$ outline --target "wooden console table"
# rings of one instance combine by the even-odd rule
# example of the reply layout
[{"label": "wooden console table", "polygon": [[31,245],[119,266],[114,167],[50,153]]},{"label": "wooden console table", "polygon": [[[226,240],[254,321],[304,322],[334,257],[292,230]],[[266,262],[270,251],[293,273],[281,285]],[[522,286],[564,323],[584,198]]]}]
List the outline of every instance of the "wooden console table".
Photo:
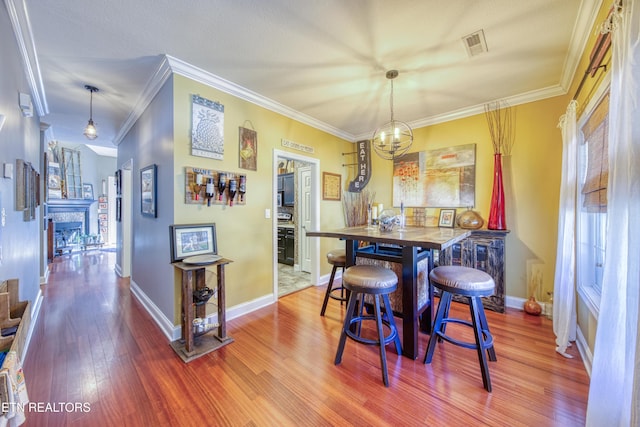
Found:
[{"label": "wooden console table", "polygon": [[[182,293],[181,325],[182,339],[170,343],[183,361],[188,362],[196,358],[219,348],[233,341],[226,333],[225,298],[225,275],[224,266],[234,261],[222,258],[211,264],[201,265],[186,264],[182,262],[178,262],[171,264],[181,271],[182,276],[181,295]],[[206,287],[205,279],[206,269],[215,265],[217,269],[217,301],[218,327],[201,334],[194,334],[193,320],[196,316],[202,319],[206,319],[206,304],[194,305],[193,291]]]}]

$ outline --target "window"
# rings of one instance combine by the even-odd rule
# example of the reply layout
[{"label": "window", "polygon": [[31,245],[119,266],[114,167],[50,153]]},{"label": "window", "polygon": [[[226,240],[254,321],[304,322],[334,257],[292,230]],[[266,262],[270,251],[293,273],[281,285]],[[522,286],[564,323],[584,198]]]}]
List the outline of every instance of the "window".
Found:
[{"label": "window", "polygon": [[597,315],[602,285],[604,259],[606,254],[605,241],[607,221],[608,147],[608,136],[609,90],[607,86],[602,96],[594,97],[596,101],[591,108],[587,107],[578,127],[584,139],[578,148],[578,170],[577,191],[579,196],[577,210],[577,276],[578,290]]}]

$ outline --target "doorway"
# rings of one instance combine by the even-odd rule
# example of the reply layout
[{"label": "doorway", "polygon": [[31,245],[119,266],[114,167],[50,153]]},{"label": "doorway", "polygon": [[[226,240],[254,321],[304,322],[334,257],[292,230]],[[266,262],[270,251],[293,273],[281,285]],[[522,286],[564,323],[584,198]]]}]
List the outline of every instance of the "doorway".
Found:
[{"label": "doorway", "polygon": [[[274,251],[274,294],[277,298],[318,283],[319,264],[317,255],[319,251],[319,241],[312,242],[306,235],[306,229],[315,229],[319,223],[319,196],[320,192],[319,175],[319,160],[285,151],[274,150],[273,165],[274,183],[273,187]],[[293,181],[293,185],[284,183],[289,182]],[[289,193],[284,194],[285,187]]]}]

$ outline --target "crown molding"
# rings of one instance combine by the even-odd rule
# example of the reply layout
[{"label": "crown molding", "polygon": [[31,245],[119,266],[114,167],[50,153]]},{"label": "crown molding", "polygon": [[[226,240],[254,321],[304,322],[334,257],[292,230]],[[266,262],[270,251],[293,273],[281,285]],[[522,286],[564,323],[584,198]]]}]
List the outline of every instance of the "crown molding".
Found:
[{"label": "crown molding", "polygon": [[162,59],[156,70],[148,81],[136,104],[130,112],[116,136],[114,137],[113,144],[117,146],[122,142],[122,140],[137,121],[171,75],[171,68],[165,55],[162,55]]},{"label": "crown molding", "polygon": [[[480,104],[468,107],[449,112],[444,114],[433,116],[409,122],[408,123],[411,128],[415,129],[460,119],[480,114],[484,114],[484,108],[485,104]],[[566,90],[559,85],[528,92],[511,97],[498,99],[504,101],[511,106],[539,101],[545,99],[566,94]],[[366,139],[371,139],[371,133],[357,135],[357,140]]]},{"label": "crown molding", "polygon": [[173,72],[244,100],[310,126],[338,137],[350,141],[354,141],[354,136],[349,133],[306,115],[277,102],[220,77],[171,56],[165,55]]},{"label": "crown molding", "polygon": [[32,100],[39,116],[42,117],[49,113],[44,87],[42,79],[30,22],[25,2],[17,0],[4,0],[9,15],[19,51],[23,61],[25,74],[31,91]]},{"label": "crown molding", "polygon": [[599,11],[604,0],[582,0],[573,31],[561,78],[560,85],[568,92],[573,81],[581,58],[586,48],[587,43]]}]

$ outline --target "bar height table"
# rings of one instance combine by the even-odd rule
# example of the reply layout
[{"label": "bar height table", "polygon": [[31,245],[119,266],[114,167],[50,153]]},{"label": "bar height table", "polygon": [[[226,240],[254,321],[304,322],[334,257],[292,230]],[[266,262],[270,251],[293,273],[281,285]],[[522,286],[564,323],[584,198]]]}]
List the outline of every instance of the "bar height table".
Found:
[{"label": "bar height table", "polygon": [[[417,281],[417,262],[425,256],[429,257],[427,275],[433,267],[433,251],[444,249],[462,240],[470,235],[471,230],[451,228],[427,227],[408,227],[403,231],[381,232],[377,229],[367,231],[366,226],[359,226],[332,230],[307,231],[306,236],[311,237],[329,237],[341,239],[346,241],[346,268],[356,264],[356,257],[360,252],[362,257],[373,252],[379,259],[402,263],[403,309],[403,355],[415,360],[418,356],[418,331],[417,324],[418,320]],[[429,305],[428,310],[429,322],[431,326],[433,319],[433,288],[429,284]],[[399,255],[393,255],[379,249],[381,244],[393,245],[399,248]],[[372,245],[366,250],[359,250],[359,242],[368,242]]]}]

